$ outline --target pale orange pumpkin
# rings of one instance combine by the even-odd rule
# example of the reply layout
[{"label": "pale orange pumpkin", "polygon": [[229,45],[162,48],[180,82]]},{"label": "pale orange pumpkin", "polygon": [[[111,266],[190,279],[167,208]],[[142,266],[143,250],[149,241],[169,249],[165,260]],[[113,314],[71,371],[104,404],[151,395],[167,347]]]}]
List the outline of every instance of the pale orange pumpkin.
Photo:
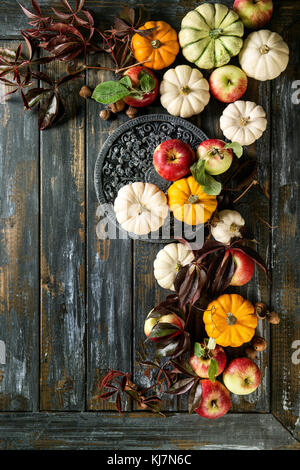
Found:
[{"label": "pale orange pumpkin", "polygon": [[179,44],[176,31],[167,23],[163,21],[148,21],[138,30],[144,30],[154,28],[156,28],[151,34],[144,37],[137,33],[133,35],[131,43],[131,49],[136,60],[143,63],[143,65],[152,69],[159,70],[169,66],[174,62],[175,58],[179,51]]},{"label": "pale orange pumpkin", "polygon": [[215,339],[217,344],[224,347],[229,346],[236,347],[240,346],[244,343],[250,341],[254,335],[257,324],[257,317],[254,311],[254,306],[247,300],[237,294],[223,294],[216,299],[210,302],[203,316],[206,331],[209,336]]}]

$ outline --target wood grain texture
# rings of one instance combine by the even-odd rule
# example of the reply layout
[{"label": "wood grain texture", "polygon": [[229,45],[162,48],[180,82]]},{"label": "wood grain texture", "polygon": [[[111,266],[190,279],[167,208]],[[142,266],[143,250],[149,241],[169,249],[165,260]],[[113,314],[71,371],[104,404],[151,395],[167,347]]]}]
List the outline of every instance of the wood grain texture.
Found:
[{"label": "wood grain texture", "polygon": [[[161,246],[128,240],[99,241],[95,232],[99,214],[93,179],[95,160],[104,140],[127,118],[123,115],[112,121],[102,122],[97,115],[101,106],[91,101],[85,103],[78,95],[79,82],[72,82],[66,95],[72,118],[41,134],[40,193],[39,202],[39,147],[35,113],[22,115],[22,104],[13,99],[6,105],[0,104],[2,118],[0,160],[1,170],[0,271],[0,338],[7,342],[7,364],[0,367],[0,411],[38,411],[39,279],[39,203],[41,208],[41,297],[40,406],[42,410],[69,410],[73,413],[0,413],[0,448],[114,449],[212,449],[290,449],[299,449],[300,425],[299,364],[292,361],[296,341],[300,341],[299,302],[299,161],[299,105],[292,104],[293,84],[299,77],[299,34],[300,0],[275,0],[274,17],[268,28],[280,32],[291,48],[291,61],[286,72],[273,82],[261,83],[250,80],[246,97],[262,105],[266,111],[269,125],[262,138],[247,150],[258,158],[261,189],[253,189],[239,207],[253,230],[259,251],[272,268],[272,294],[264,276],[258,269],[251,283],[238,292],[253,301],[269,301],[282,317],[280,327],[271,326],[271,345],[258,361],[263,373],[263,382],[257,392],[244,398],[232,396],[234,412],[215,422],[180,413],[162,419],[140,412],[120,417],[113,413],[79,413],[75,410],[112,410],[113,404],[94,400],[101,378],[108,369],[132,370],[139,385],[150,385],[137,366],[137,361],[145,351],[143,328],[145,317],[150,309],[167,295],[154,281],[152,264]],[[178,30],[183,15],[196,5],[193,0],[145,0],[144,4],[153,19],[164,19]],[[27,26],[26,19],[15,0],[1,0],[0,5],[0,37],[15,38],[20,36],[19,29]],[[218,120],[225,106],[212,98],[210,104],[199,117],[192,119],[209,137],[223,137]],[[99,21],[110,26],[120,1],[86,0],[86,6],[94,10]],[[187,410],[186,398],[165,400],[164,410]],[[111,74],[87,72],[87,83],[92,87]],[[61,4],[56,0],[38,0],[47,12]],[[261,324],[258,332],[270,342],[269,325]],[[65,72],[65,65],[49,66],[53,74]],[[146,113],[163,110],[157,101]],[[263,220],[278,228],[270,232]],[[180,53],[175,65],[184,61]],[[30,0],[24,0],[23,4],[30,8]],[[267,414],[271,408],[277,418]],[[271,389],[269,359],[272,367]],[[134,6],[138,3],[130,0],[127,4]],[[221,1],[232,7],[232,1]]]},{"label": "wood grain texture", "polygon": [[272,82],[272,225],[276,226],[272,234],[272,269],[273,275],[272,298],[272,305],[281,317],[281,322],[278,328],[272,326],[272,408],[274,413],[287,428],[294,433],[294,437],[300,438],[300,385],[299,381],[300,373],[299,353],[300,347],[300,319],[299,312],[300,292],[299,288],[300,230],[299,226],[300,208],[299,185],[300,175],[299,156],[300,140],[299,132],[300,126],[299,99],[300,82],[295,86],[295,81],[300,79],[300,60],[299,56],[300,38],[300,25],[299,21],[292,24],[285,23],[285,18],[280,26],[285,40],[290,48],[290,61],[286,72]]},{"label": "wood grain texture", "polygon": [[[38,132],[35,116],[24,114],[23,105],[14,94],[7,102],[0,100],[0,117],[1,121],[0,134],[0,252],[0,339],[6,344],[6,364],[0,364],[0,411],[34,411],[38,410],[39,358],[39,198],[39,170]],[[1,46],[15,48],[16,42],[1,42]],[[0,95],[8,91],[1,85]]]},{"label": "wood grain texture", "polygon": [[0,425],[0,449],[54,449],[58,450],[69,449],[133,450],[137,451],[146,449],[153,450],[215,450],[219,449],[228,450],[300,450],[300,445],[281,425],[271,414],[234,414],[228,415],[218,420],[207,420],[196,415],[190,416],[183,414],[169,414],[167,418],[153,416],[142,412],[127,414],[121,417],[114,413],[90,413],[43,413],[37,414],[31,413],[6,416],[2,417]]},{"label": "wood grain texture", "polygon": [[[41,375],[40,406],[42,410],[64,410],[85,409],[85,348],[84,344],[85,326],[85,116],[81,98],[78,95],[82,79],[68,83],[64,89],[64,95],[68,108],[68,120],[51,129],[42,132],[40,141],[41,149]],[[66,66],[62,62],[48,67],[48,71],[54,78],[66,72]]]},{"label": "wood grain texture", "polygon": [[[96,227],[99,222],[103,223],[103,230],[107,229],[103,217],[99,219],[97,215],[98,203],[94,187],[94,168],[98,154],[106,138],[121,124],[128,119],[123,112],[110,121],[100,120],[99,113],[104,106],[90,99],[87,104],[87,160],[86,164],[87,180],[87,211],[88,215],[87,242],[88,249],[87,260],[87,309],[88,313],[87,348],[87,409],[114,409],[114,404],[105,401],[95,400],[94,396],[98,393],[101,380],[110,368],[129,373],[132,369],[132,304],[132,281],[131,277],[132,265],[132,243],[130,239],[120,240],[98,239],[96,233]],[[111,73],[88,71],[87,78],[87,83],[93,89],[98,83],[111,78]],[[112,65],[107,56],[100,59],[107,67]],[[95,65],[99,63],[99,57],[95,57],[90,65]],[[129,404],[125,403],[125,408],[128,409]]]}]

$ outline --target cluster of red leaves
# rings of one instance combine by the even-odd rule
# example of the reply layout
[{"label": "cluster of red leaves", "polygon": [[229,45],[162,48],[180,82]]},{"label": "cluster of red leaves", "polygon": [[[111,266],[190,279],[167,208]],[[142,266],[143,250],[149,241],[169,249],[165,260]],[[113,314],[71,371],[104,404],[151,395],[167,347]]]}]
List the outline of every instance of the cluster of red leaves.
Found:
[{"label": "cluster of red leaves", "polygon": [[184,310],[188,305],[193,305],[205,294],[212,298],[216,297],[226,290],[229,286],[233,276],[235,267],[233,258],[230,249],[232,248],[249,256],[265,273],[268,277],[267,267],[264,261],[255,250],[246,245],[245,239],[235,239],[229,246],[213,240],[207,240],[201,249],[194,251],[195,259],[189,264],[180,269],[174,281],[174,285],[178,295],[179,303],[179,307]]},{"label": "cluster of red leaves", "polygon": [[[107,68],[99,66],[90,68],[109,70],[119,72],[122,67],[131,63],[133,59],[130,48],[131,36],[137,32],[142,35],[150,34],[153,30],[137,31],[142,19],[141,9],[137,20],[134,9],[127,7],[123,7],[120,18],[115,18],[114,27],[103,32],[96,27],[92,12],[84,7],[85,0],[76,0],[74,10],[68,0],[61,0],[62,11],[52,8],[53,15],[44,15],[36,0],[31,0],[32,6],[32,12],[20,4],[31,28],[21,31],[27,47],[27,53],[26,58],[22,53],[22,42],[15,51],[6,48],[0,50],[0,81],[6,86],[12,88],[3,96],[8,96],[19,91],[25,108],[30,109],[40,104],[38,122],[40,130],[47,129],[57,122],[65,113],[65,105],[59,88],[68,82],[81,76],[81,71],[88,67],[86,63],[88,53],[107,52],[110,56],[115,68]],[[83,65],[80,69],[54,80],[47,74],[37,70],[38,66],[57,60],[64,62],[76,61],[79,55],[83,56]],[[34,53],[39,49],[45,51],[50,55],[34,58]],[[36,86],[34,80],[40,81],[40,85]]]},{"label": "cluster of red leaves", "polygon": [[122,395],[126,394],[132,398],[138,405],[142,409],[149,410],[161,414],[160,410],[161,404],[161,398],[154,394],[146,395],[147,392],[155,386],[139,390],[138,386],[130,380],[131,374],[115,370],[110,370],[102,380],[100,387],[101,394],[95,397],[95,399],[107,400],[114,397],[115,401],[115,405],[119,413],[121,414],[123,410],[122,403]]}]

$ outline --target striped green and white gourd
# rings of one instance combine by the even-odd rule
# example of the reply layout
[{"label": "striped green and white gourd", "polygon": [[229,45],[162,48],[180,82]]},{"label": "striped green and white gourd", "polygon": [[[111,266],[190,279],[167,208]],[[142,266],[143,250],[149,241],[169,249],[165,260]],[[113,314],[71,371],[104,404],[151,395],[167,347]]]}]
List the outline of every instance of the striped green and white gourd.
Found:
[{"label": "striped green and white gourd", "polygon": [[191,11],[183,18],[179,35],[179,41],[185,58],[199,67],[203,69],[211,69],[216,67],[220,67],[228,63],[232,57],[238,55],[242,47],[243,43],[244,26],[238,15],[226,6],[218,3],[214,4],[205,3]]}]

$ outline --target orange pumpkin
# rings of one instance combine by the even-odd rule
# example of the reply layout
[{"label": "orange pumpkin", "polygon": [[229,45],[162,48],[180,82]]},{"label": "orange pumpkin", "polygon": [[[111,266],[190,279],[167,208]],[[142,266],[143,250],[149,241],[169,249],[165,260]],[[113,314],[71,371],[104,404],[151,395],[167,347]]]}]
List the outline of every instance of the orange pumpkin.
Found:
[{"label": "orange pumpkin", "polygon": [[174,60],[179,51],[179,44],[176,31],[167,23],[163,21],[148,21],[138,30],[144,30],[152,28],[157,28],[148,36],[144,37],[136,33],[133,35],[131,43],[131,48],[135,58],[139,62],[144,62],[143,65],[152,69],[159,70],[169,66]]},{"label": "orange pumpkin", "polygon": [[209,195],[204,192],[200,184],[197,183],[193,176],[190,176],[176,181],[168,188],[168,202],[170,209],[177,220],[182,221],[189,225],[196,225],[208,221],[217,207],[217,201],[216,196]]},{"label": "orange pumpkin", "polygon": [[203,316],[206,331],[209,336],[215,339],[217,344],[224,347],[229,346],[236,347],[240,346],[244,343],[250,341],[254,335],[257,324],[257,317],[254,312],[254,306],[247,300],[237,294],[223,294],[209,304]]}]

